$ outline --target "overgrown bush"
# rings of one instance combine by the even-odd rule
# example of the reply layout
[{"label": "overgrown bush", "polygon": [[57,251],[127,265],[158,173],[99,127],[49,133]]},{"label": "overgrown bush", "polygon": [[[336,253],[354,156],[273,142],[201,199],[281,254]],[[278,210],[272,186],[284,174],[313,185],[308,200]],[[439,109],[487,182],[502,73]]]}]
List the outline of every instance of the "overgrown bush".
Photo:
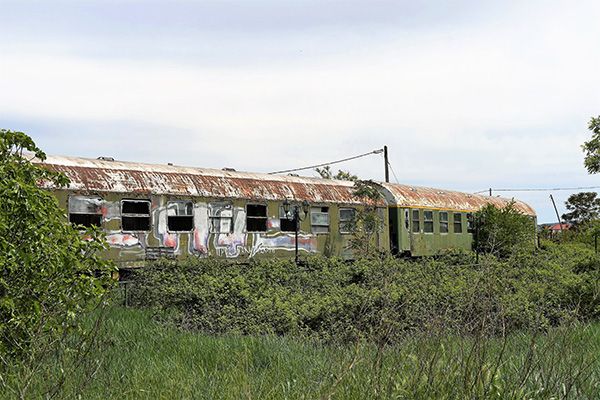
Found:
[{"label": "overgrown bush", "polygon": [[[89,230],[83,235],[69,224],[55,197],[49,192],[40,188],[40,183],[51,182],[59,187],[69,183],[65,176],[44,169],[30,162],[34,156],[41,160],[45,159],[45,155],[28,136],[20,132],[0,130],[0,379],[4,383],[5,374],[20,372],[31,375],[35,373],[37,364],[42,358],[70,351],[74,353],[84,350],[86,343],[90,342],[89,332],[81,329],[81,320],[90,309],[98,305],[110,282],[110,264],[100,258],[99,251],[104,248],[104,241],[99,230]],[[65,340],[68,334],[76,331],[80,332],[79,340]],[[24,386],[17,390],[22,398],[28,381],[24,378]],[[33,153],[24,154],[25,149]]]},{"label": "overgrown bush", "polygon": [[484,255],[477,264],[472,253],[453,253],[437,259],[401,260],[388,257],[360,259],[350,264],[338,259],[313,257],[303,266],[296,266],[292,261],[274,260],[252,261],[249,265],[233,264],[226,261],[191,258],[183,262],[159,261],[134,274],[133,296],[134,304],[150,307],[184,327],[209,333],[274,334],[308,335],[335,341],[347,341],[362,337],[385,342],[394,341],[411,332],[501,333],[523,328],[542,329],[567,321],[597,317],[599,313],[599,259],[588,249],[563,248],[548,242],[545,248],[535,253],[519,252],[504,260]]}]

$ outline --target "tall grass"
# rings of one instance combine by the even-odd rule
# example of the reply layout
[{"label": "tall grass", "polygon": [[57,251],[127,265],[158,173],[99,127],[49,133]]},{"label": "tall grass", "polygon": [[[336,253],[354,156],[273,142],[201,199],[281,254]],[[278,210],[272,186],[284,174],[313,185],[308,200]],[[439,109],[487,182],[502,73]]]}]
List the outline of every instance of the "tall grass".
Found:
[{"label": "tall grass", "polygon": [[[382,347],[362,341],[344,345],[326,344],[314,340],[273,336],[213,336],[182,330],[155,322],[147,311],[113,308],[105,322],[105,341],[89,358],[98,366],[90,377],[86,371],[75,370],[66,380],[56,398],[115,399],[399,399],[556,399],[561,398],[600,399],[600,325],[584,325],[551,329],[543,334],[517,333],[494,339],[483,336],[421,335],[408,338],[392,346]],[[42,398],[56,364],[48,359],[31,385],[28,398]],[[0,387],[9,388],[20,375],[14,372]],[[7,390],[3,390],[2,399],[19,397]]]}]

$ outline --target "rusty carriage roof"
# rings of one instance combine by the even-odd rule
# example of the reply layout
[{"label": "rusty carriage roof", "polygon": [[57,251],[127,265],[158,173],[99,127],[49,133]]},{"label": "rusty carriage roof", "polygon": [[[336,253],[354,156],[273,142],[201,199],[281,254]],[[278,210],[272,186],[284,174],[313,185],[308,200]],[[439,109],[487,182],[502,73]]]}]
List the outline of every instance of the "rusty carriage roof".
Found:
[{"label": "rusty carriage roof", "polygon": [[384,189],[385,196],[388,204],[400,207],[435,209],[441,209],[465,212],[476,212],[487,204],[491,204],[501,208],[514,201],[514,205],[517,210],[526,215],[535,216],[536,214],[532,207],[521,201],[499,197],[485,196],[454,191],[423,187],[386,183],[376,183]]},{"label": "rusty carriage roof", "polygon": [[[74,157],[48,156],[44,162],[35,161],[51,170],[65,174],[70,180],[69,190],[92,192],[109,192],[139,194],[174,195],[181,196],[219,198],[236,198],[254,200],[281,200],[285,199],[315,203],[365,204],[370,202],[355,196],[352,182],[305,177],[276,175],[168,165],[139,163]],[[386,206],[382,200],[371,204]],[[54,188],[47,184],[46,188]]]}]

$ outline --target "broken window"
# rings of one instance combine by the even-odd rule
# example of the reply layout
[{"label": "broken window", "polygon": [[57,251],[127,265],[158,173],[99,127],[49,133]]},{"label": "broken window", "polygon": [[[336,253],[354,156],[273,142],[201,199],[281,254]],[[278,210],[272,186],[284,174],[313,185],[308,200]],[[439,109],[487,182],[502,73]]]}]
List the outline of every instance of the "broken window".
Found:
[{"label": "broken window", "polygon": [[209,203],[209,232],[214,233],[229,233],[233,232],[233,207],[231,203],[220,202],[218,203]]},{"label": "broken window", "polygon": [[418,210],[412,210],[412,232],[415,233],[420,233],[420,211]]},{"label": "broken window", "polygon": [[469,233],[473,233],[474,231],[474,217],[472,213],[468,213],[467,216],[467,232]]},{"label": "broken window", "polygon": [[311,215],[311,227],[313,233],[329,233],[329,207],[311,207],[310,213]]},{"label": "broken window", "polygon": [[190,201],[173,201],[167,203],[167,220],[168,230],[172,232],[177,231],[191,231],[193,228],[193,203]]},{"label": "broken window", "polygon": [[150,210],[150,200],[122,200],[121,205],[121,222],[123,231],[149,231],[151,223]]},{"label": "broken window", "polygon": [[245,207],[247,212],[246,222],[247,232],[267,232],[267,206],[258,204],[249,204]]},{"label": "broken window", "polygon": [[433,221],[433,211],[425,211],[423,212],[424,216],[424,232],[427,233],[433,233],[433,226],[434,228]]},{"label": "broken window", "polygon": [[457,234],[458,232],[458,234],[462,233],[462,214],[460,213],[454,213],[453,217],[454,219],[454,225],[453,223],[454,229],[454,233]]},{"label": "broken window", "polygon": [[440,233],[448,233],[448,212],[443,211],[439,211],[439,221]]},{"label": "broken window", "polygon": [[97,196],[69,196],[68,200],[69,218],[69,222],[75,225],[81,225],[87,227],[96,226],[100,226],[102,221],[102,212],[101,207],[102,199]]},{"label": "broken window", "polygon": [[293,215],[294,215],[294,208],[298,205],[291,205],[290,210],[287,215],[281,205],[279,209],[280,225],[280,230],[283,232],[295,232],[296,226]]},{"label": "broken window", "polygon": [[356,212],[355,208],[340,208],[340,219],[339,221],[340,233],[351,233],[355,222]]}]

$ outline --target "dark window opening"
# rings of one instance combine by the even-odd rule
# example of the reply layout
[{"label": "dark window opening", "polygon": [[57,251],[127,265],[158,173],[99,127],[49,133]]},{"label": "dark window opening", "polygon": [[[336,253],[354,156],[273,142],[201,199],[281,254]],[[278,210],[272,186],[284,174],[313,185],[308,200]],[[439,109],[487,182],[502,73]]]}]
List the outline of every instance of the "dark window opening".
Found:
[{"label": "dark window opening", "polygon": [[146,200],[123,200],[121,204],[121,223],[123,231],[149,231],[151,223],[150,218],[150,201]]},{"label": "dark window opening", "polygon": [[457,234],[463,233],[462,232],[462,214],[458,213],[454,213],[454,233]]},{"label": "dark window opening", "polygon": [[424,211],[424,232],[427,233],[433,233],[434,229],[433,220],[433,211]]},{"label": "dark window opening", "polygon": [[293,218],[294,212],[294,207],[297,205],[291,205],[290,210],[287,215],[281,205],[279,213],[280,219],[280,230],[283,232],[295,232],[296,224]]},{"label": "dark window opening", "polygon": [[101,220],[102,216],[99,214],[69,214],[69,220],[71,224],[77,225],[81,225],[86,227],[97,226],[101,226]]},{"label": "dark window opening", "polygon": [[191,231],[194,225],[193,220],[193,205],[191,201],[176,201],[167,203],[167,223],[169,231]]},{"label": "dark window opening", "polygon": [[412,213],[412,232],[415,233],[420,233],[420,214],[419,210],[413,210]]},{"label": "dark window opening", "polygon": [[467,216],[467,232],[470,233],[474,233],[474,217],[472,213],[468,213]]},{"label": "dark window opening", "polygon": [[440,212],[439,215],[439,221],[440,229],[440,233],[448,233],[448,212]]},{"label": "dark window opening", "polygon": [[150,217],[134,217],[122,216],[122,230],[127,231],[150,231]]},{"label": "dark window opening", "polygon": [[124,200],[122,203],[122,214],[143,214],[148,215],[150,212],[150,202],[145,200],[140,201],[128,200]]},{"label": "dark window opening", "polygon": [[267,232],[267,205],[248,204],[246,208],[247,213],[246,222],[246,227],[248,232]]},{"label": "dark window opening", "polygon": [[96,226],[100,226],[102,221],[102,208],[101,210],[102,198],[95,196],[79,196],[75,195],[73,196],[69,196],[68,202],[69,214],[69,221],[75,225],[81,225],[87,227]]}]

